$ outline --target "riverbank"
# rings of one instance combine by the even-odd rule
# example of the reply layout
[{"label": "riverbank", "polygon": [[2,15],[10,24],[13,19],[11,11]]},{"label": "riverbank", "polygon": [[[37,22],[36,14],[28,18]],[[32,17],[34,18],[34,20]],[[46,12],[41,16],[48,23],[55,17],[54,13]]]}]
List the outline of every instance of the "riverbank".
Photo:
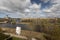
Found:
[{"label": "riverbank", "polygon": [[[31,37],[43,40],[45,40],[45,39],[43,35],[45,34],[41,33],[32,31],[24,30],[22,30],[20,35],[22,36],[26,36],[27,38]],[[3,32],[12,33],[10,34],[15,34],[16,36],[15,29],[16,28],[1,28]]]}]

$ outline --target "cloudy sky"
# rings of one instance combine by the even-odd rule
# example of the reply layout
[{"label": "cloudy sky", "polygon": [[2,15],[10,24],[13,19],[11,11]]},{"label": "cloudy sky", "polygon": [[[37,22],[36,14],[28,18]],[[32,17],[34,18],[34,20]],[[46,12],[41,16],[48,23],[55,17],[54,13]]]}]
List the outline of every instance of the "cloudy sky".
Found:
[{"label": "cloudy sky", "polygon": [[59,17],[60,19],[60,0],[0,0],[0,18],[2,18],[6,16],[7,14],[9,17],[16,18],[50,18]]}]

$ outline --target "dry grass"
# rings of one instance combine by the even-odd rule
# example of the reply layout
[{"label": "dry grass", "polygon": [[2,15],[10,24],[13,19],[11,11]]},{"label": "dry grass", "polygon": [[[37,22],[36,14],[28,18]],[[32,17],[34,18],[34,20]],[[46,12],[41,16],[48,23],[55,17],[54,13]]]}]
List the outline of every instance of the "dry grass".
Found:
[{"label": "dry grass", "polygon": [[[31,37],[39,38],[40,39],[44,40],[46,38],[43,37],[43,33],[36,32],[24,30],[22,30],[21,33],[22,36]],[[13,28],[1,28],[5,30],[3,31],[10,33],[15,34],[15,29]]]}]

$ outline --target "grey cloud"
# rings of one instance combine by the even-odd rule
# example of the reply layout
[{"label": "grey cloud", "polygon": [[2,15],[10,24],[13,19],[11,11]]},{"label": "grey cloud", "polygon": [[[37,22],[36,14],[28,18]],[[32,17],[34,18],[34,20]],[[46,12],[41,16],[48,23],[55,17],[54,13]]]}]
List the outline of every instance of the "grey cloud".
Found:
[{"label": "grey cloud", "polygon": [[[49,17],[59,17],[60,19],[60,0],[52,0],[51,3],[57,3],[52,6],[50,7],[52,8],[47,9],[46,8],[44,12],[48,14],[49,15],[51,16]],[[49,9],[49,13],[48,11]]]},{"label": "grey cloud", "polygon": [[[56,16],[56,17],[60,17],[60,1],[59,0],[51,0],[51,3],[57,3],[57,4],[55,4],[55,5],[51,6],[51,8],[48,9],[48,8],[44,10],[47,10],[47,9],[52,11],[51,12],[43,11],[43,10],[37,9],[39,12],[35,11],[35,13],[33,12],[34,10],[30,11],[29,14],[26,15],[26,13],[25,14],[21,14],[24,13],[24,12],[26,9],[31,10],[33,8],[29,9],[30,6],[34,6],[30,3],[30,0],[0,0],[0,10],[1,12],[10,13],[12,15],[11,13],[15,14],[14,13],[18,15],[18,17],[21,17],[22,18],[22,17],[25,17],[25,18],[48,18],[48,17],[51,17],[51,18]],[[48,2],[49,0],[40,0],[42,1],[45,2],[45,3]],[[40,4],[39,5],[37,5],[39,8],[42,8],[40,7],[41,6]],[[40,15],[45,13],[45,15]],[[35,9],[34,7],[33,9]],[[41,13],[44,12],[44,13]],[[59,4],[59,5],[58,4]],[[40,6],[39,5],[40,5]],[[11,17],[12,17],[12,16]]]},{"label": "grey cloud", "polygon": [[[12,11],[17,12],[15,11],[23,12],[25,8],[26,8],[29,3],[27,2],[25,1],[27,0],[0,0],[0,6],[2,6],[8,8]],[[1,10],[2,10],[2,9],[1,8]],[[7,9],[7,11],[8,11],[8,10]]]}]

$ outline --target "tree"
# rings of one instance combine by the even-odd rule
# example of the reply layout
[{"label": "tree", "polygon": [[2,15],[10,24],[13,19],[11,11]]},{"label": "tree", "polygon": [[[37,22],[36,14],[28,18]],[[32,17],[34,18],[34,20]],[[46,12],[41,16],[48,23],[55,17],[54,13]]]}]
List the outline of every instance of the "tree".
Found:
[{"label": "tree", "polygon": [[11,20],[12,24],[16,24],[16,20],[13,19]]}]

